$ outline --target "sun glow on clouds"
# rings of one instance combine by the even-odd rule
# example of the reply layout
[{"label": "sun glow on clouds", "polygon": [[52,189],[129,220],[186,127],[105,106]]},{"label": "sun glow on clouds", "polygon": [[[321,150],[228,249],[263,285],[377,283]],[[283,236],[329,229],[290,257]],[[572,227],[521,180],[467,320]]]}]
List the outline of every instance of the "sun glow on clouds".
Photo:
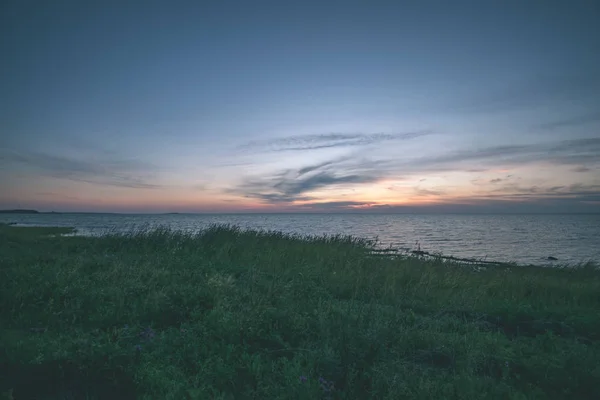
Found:
[{"label": "sun glow on clouds", "polygon": [[[498,201],[516,203],[526,201],[563,202],[565,210],[582,203],[592,207],[600,200],[599,157],[600,139],[582,139],[536,145],[500,146],[468,150],[452,149],[444,151],[437,146],[437,138],[423,131],[394,134],[327,134],[277,138],[270,142],[241,146],[213,155],[209,164],[190,165],[179,170],[165,169],[151,163],[128,160],[109,154],[102,159],[92,161],[36,152],[7,152],[2,160],[11,172],[2,180],[12,188],[0,196],[2,207],[10,208],[23,207],[60,211],[184,212],[236,212],[341,211],[387,207],[429,207],[452,204],[481,204],[485,201]],[[572,199],[572,206],[565,203],[566,199]],[[23,199],[36,199],[37,203]]]},{"label": "sun glow on clouds", "polygon": [[[304,193],[308,200],[290,201],[291,205],[305,206],[334,205],[341,209],[366,209],[379,206],[426,206],[452,204],[458,202],[462,204],[477,204],[483,199],[497,200],[512,203],[547,197],[552,198],[571,198],[584,194],[592,195],[600,188],[599,184],[577,185],[558,184],[562,182],[574,182],[581,177],[577,169],[565,170],[564,166],[541,161],[528,165],[520,165],[497,168],[450,171],[414,174],[395,179],[380,179],[373,182],[333,185]],[[580,189],[580,193],[570,195],[571,191]],[[587,204],[597,204],[597,202],[582,200]]]},{"label": "sun glow on clouds", "polygon": [[[318,2],[284,2],[264,13],[254,4],[231,9],[218,2],[198,8],[146,8],[142,19],[136,9],[93,13],[83,1],[66,13],[55,7],[24,8],[13,1],[3,46],[9,74],[0,75],[0,99],[3,125],[0,140],[0,209],[21,207],[63,210],[116,211],[327,211],[379,206],[517,203],[553,204],[554,210],[567,211],[587,204],[590,212],[600,199],[600,114],[598,106],[600,59],[595,38],[597,19],[588,6],[573,4],[543,8],[497,4],[463,10],[451,5],[443,12],[432,12],[431,7],[405,7],[399,2],[389,7],[345,6],[344,17],[331,26],[330,16],[340,12],[339,7]],[[539,52],[540,40],[550,44],[551,50]],[[530,21],[506,29],[506,21]],[[481,57],[488,51],[496,57]]]}]

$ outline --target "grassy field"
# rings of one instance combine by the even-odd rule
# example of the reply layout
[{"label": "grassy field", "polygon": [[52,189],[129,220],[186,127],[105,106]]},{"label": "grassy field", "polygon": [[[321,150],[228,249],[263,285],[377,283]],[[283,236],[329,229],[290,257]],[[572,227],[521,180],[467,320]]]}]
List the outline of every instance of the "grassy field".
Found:
[{"label": "grassy field", "polygon": [[9,227],[0,225],[0,398],[23,399],[419,399],[600,399],[600,271],[592,266],[553,269],[536,267],[499,266],[482,269],[442,261],[371,256],[368,241],[343,237],[297,237],[276,233],[243,231],[233,227],[215,226],[195,236],[163,230],[99,237],[60,237],[70,229]]}]

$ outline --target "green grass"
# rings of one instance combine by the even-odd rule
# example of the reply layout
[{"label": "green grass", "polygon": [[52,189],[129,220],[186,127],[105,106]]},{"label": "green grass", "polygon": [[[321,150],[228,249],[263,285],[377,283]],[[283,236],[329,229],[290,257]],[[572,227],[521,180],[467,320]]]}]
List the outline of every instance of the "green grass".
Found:
[{"label": "green grass", "polygon": [[570,268],[500,266],[480,269],[436,259],[375,257],[370,254],[371,242],[347,237],[301,237],[272,232],[245,231],[229,226],[214,226],[199,234],[183,234],[164,229],[103,237],[61,237],[62,228],[19,228],[0,225],[0,397],[21,399],[442,399],[600,399],[600,271],[592,265]]}]

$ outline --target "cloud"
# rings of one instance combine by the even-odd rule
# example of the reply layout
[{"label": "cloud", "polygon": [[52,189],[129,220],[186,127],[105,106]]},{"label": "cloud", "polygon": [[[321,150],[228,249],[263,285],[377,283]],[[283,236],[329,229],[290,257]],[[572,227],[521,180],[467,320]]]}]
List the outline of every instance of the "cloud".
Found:
[{"label": "cloud", "polygon": [[[310,201],[315,199],[305,194],[315,190],[333,186],[374,182],[378,180],[377,176],[353,174],[334,174],[328,171],[322,170],[325,166],[334,164],[331,162],[307,167],[294,171],[286,171],[267,178],[248,180],[237,187],[228,191],[231,193],[243,194],[245,197],[261,199],[271,203],[276,203],[300,201]],[[314,170],[318,172],[311,174]]]},{"label": "cloud", "polygon": [[[259,199],[269,204],[279,204],[301,202],[315,203],[319,199],[311,192],[335,187],[373,183],[385,180],[396,180],[427,173],[462,171],[483,171],[542,162],[558,165],[581,165],[583,160],[588,164],[600,163],[600,138],[566,140],[534,144],[494,146],[476,149],[453,151],[437,155],[413,158],[409,153],[404,157],[375,159],[364,157],[359,149],[347,155],[293,169],[281,171],[268,175],[247,178],[227,192],[251,198]],[[512,179],[510,174],[505,177],[483,181],[477,186],[493,184],[493,190],[488,192],[487,200],[497,199],[510,200],[533,198],[548,198],[579,200],[594,201],[594,191],[589,188],[583,190],[572,185],[563,187],[541,188],[534,186],[524,188],[514,184],[506,184]],[[421,188],[417,187],[413,189],[417,196],[437,196],[441,202],[452,194],[440,188]],[[370,156],[377,156],[371,152]]]},{"label": "cloud", "polygon": [[335,172],[355,173],[394,179],[425,173],[435,173],[459,171],[472,172],[483,172],[499,168],[504,168],[543,162],[558,165],[600,165],[600,138],[587,138],[532,144],[494,146],[472,149],[452,151],[435,155],[416,157],[407,154],[403,157],[398,157],[374,160],[361,156],[361,152],[356,152],[351,156],[332,160],[319,166]]},{"label": "cloud", "polygon": [[420,196],[441,196],[446,194],[446,192],[442,190],[436,189],[431,189],[415,188],[415,193]]},{"label": "cloud", "polygon": [[[575,165],[583,163],[600,163],[600,138],[586,138],[582,139],[565,140],[557,142],[535,144],[513,145],[496,146],[478,149],[463,150],[432,157],[426,157],[412,161],[413,166],[427,170],[435,169],[450,170],[460,169],[459,166],[471,163],[477,163],[479,167],[483,166],[490,167],[495,166],[528,164],[541,161],[561,165]],[[473,170],[470,166],[467,170]]]},{"label": "cloud", "polygon": [[459,198],[445,203],[427,204],[415,206],[391,205],[376,205],[366,208],[355,209],[356,212],[380,213],[463,213],[471,214],[474,213],[535,213],[598,213],[600,209],[598,200],[572,199],[534,199],[524,200],[504,199],[500,198],[496,199],[484,198],[486,199]]},{"label": "cloud", "polygon": [[571,185],[546,187],[538,186],[532,186],[506,185],[489,193],[478,195],[471,195],[467,197],[456,197],[444,199],[434,204],[430,204],[403,206],[385,204],[381,205],[370,205],[369,207],[356,209],[356,211],[375,212],[457,212],[461,213],[484,212],[514,212],[519,213],[562,212],[600,213],[600,184],[590,184],[576,183]]},{"label": "cloud", "polygon": [[517,184],[509,184],[493,190],[484,195],[475,196],[472,198],[485,199],[518,200],[522,201],[527,200],[534,201],[542,203],[550,201],[557,202],[570,202],[575,208],[579,202],[594,201],[600,201],[600,185],[591,184],[575,183],[576,184],[545,187],[535,186],[521,186]]},{"label": "cloud", "polygon": [[[542,162],[563,165],[600,164],[600,138],[584,138],[533,144],[505,145],[454,151],[431,156],[415,157],[410,154],[400,157],[375,159],[365,157],[361,150],[357,150],[347,155],[295,169],[277,172],[276,175],[251,178],[230,190],[230,193],[242,194],[247,197],[260,199],[270,203],[278,203],[316,200],[306,194],[316,190],[334,186],[372,183],[386,179],[401,179],[418,174],[457,171],[484,171],[501,167],[531,164]],[[504,180],[493,180],[488,183],[499,184]],[[442,195],[442,194],[422,192],[422,195]]]},{"label": "cloud", "polygon": [[[330,161],[322,163],[305,167],[298,170],[298,175],[303,175],[311,172],[331,165],[335,163],[336,161]],[[337,159],[337,162],[341,161],[339,160],[341,159]]]},{"label": "cloud", "polygon": [[364,146],[383,142],[394,141],[409,140],[433,134],[432,131],[423,130],[403,133],[356,133],[352,134],[344,133],[335,133],[293,136],[281,138],[255,141],[249,142],[237,148],[243,150],[268,151],[301,151],[331,148]]},{"label": "cloud", "polygon": [[579,172],[582,173],[591,171],[591,169],[583,166],[578,166],[571,171],[575,172]]},{"label": "cloud", "polygon": [[547,104],[574,100],[597,104],[597,94],[600,90],[600,74],[594,71],[581,72],[565,75],[538,75],[508,84],[501,90],[473,98],[467,101],[450,105],[453,111],[476,112],[502,112],[519,109],[523,109]]},{"label": "cloud", "polygon": [[295,195],[311,191],[322,187],[341,184],[366,183],[375,181],[377,178],[369,176],[352,175],[340,176],[335,176],[327,172],[320,172],[312,176],[304,178],[288,179],[283,179],[275,184],[274,188],[281,190],[285,193],[292,195]]},{"label": "cloud", "polygon": [[361,207],[368,207],[373,204],[368,202],[350,201],[331,201],[329,202],[317,202],[298,205],[302,209],[309,209],[317,211],[333,211],[354,210]]},{"label": "cloud", "polygon": [[486,172],[487,170],[488,169],[478,168],[470,168],[472,169],[467,169],[466,172],[478,173],[479,172]]},{"label": "cloud", "polygon": [[102,185],[141,189],[150,189],[160,187],[158,185],[148,182],[147,177],[157,170],[153,165],[133,160],[126,160],[114,158],[106,158],[96,161],[91,161],[35,152],[24,152],[8,151],[0,155],[0,165],[8,166],[15,165],[33,169],[43,176]]},{"label": "cloud", "polygon": [[585,125],[600,121],[600,111],[590,113],[586,114],[545,123],[539,125],[538,128],[544,130],[553,130],[561,128],[569,128],[578,126]]},{"label": "cloud", "polygon": [[464,213],[468,214],[493,213],[598,213],[600,209],[600,195],[589,195],[584,197],[574,198],[522,199],[498,198],[455,198],[450,201],[412,205],[377,204],[362,202],[341,202],[335,201],[304,204],[294,207],[291,211],[358,213],[381,214],[386,213]]}]

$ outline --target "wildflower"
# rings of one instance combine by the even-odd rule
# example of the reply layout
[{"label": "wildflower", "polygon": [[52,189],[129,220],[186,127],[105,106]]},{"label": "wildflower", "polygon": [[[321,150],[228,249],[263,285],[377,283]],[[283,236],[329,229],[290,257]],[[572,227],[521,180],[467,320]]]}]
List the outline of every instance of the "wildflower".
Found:
[{"label": "wildflower", "polygon": [[303,375],[301,376],[300,377],[300,382],[303,383],[307,382],[307,377]]},{"label": "wildflower", "polygon": [[140,336],[145,339],[147,340],[151,340],[154,338],[155,334],[155,332],[149,327],[147,328],[141,332],[140,331]]},{"label": "wildflower", "polygon": [[334,389],[334,385],[333,381],[329,381],[324,378],[321,375],[319,378],[319,382],[322,390],[330,396],[331,396],[331,393]]},{"label": "wildflower", "polygon": [[319,382],[322,390],[327,393],[331,393],[334,389],[334,382],[325,380],[323,377],[319,377]]}]

